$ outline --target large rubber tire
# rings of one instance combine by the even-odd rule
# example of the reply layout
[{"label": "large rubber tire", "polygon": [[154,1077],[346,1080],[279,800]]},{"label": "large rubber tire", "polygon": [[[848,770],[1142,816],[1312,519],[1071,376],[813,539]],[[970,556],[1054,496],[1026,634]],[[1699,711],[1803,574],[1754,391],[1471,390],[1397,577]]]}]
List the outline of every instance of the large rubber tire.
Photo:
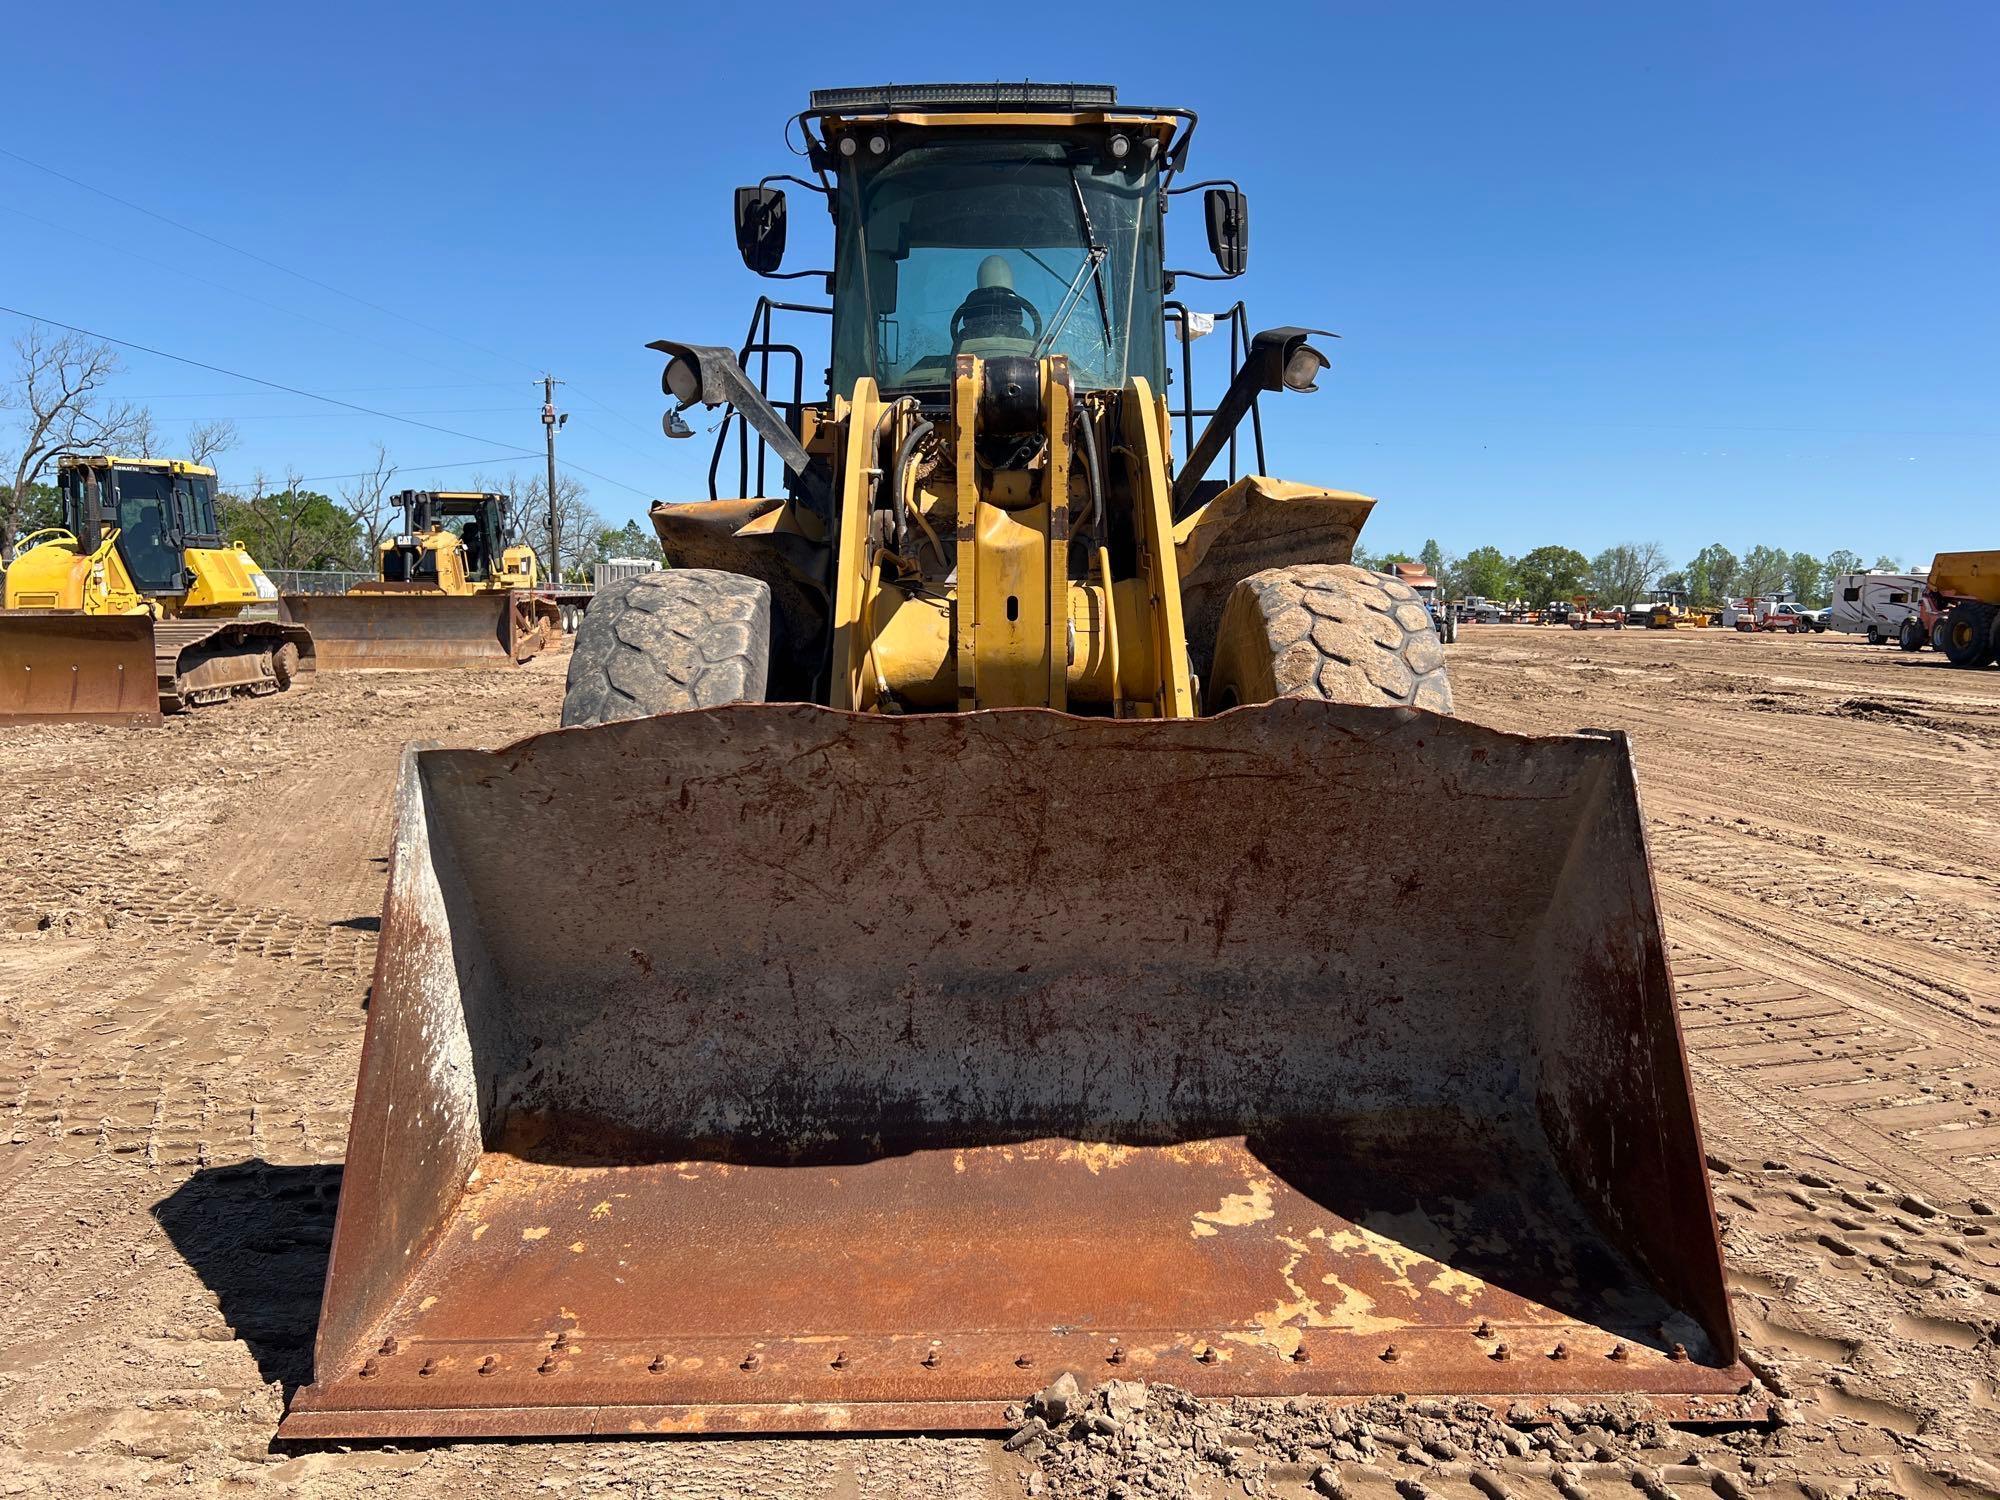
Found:
[{"label": "large rubber tire", "polygon": [[564,726],[588,725],[732,703],[764,701],[768,685],[772,603],[769,587],[760,581],[721,570],[674,569],[638,576],[595,596],[579,624],[568,671],[561,721]]},{"label": "large rubber tire", "polygon": [[298,673],[300,658],[299,648],[293,641],[283,641],[272,652],[273,675],[280,691],[289,688]]},{"label": "large rubber tire", "polygon": [[1921,650],[1924,644],[1924,635],[1920,622],[1912,615],[1904,618],[1898,628],[1897,641],[1899,648],[1907,652],[1915,652]]},{"label": "large rubber tire", "polygon": [[1218,628],[1213,669],[1204,694],[1208,713],[1286,696],[1372,706],[1412,706],[1449,714],[1453,704],[1442,649],[1421,599],[1403,583],[1348,564],[1306,564],[1267,570],[1239,581],[1225,605]]},{"label": "large rubber tire", "polygon": [[1975,668],[1984,665],[1993,656],[1992,621],[1987,606],[1971,600],[1961,600],[1952,606],[1940,624],[1941,647],[1948,661],[1954,666]]}]

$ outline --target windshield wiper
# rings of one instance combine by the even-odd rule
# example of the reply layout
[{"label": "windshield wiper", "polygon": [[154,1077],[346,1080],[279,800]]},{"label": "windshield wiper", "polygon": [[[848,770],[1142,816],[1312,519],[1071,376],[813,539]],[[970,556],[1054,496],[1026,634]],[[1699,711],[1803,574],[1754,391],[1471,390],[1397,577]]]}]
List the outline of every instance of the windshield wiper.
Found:
[{"label": "windshield wiper", "polygon": [[1049,327],[1037,342],[1034,353],[1038,357],[1047,349],[1051,349],[1073,311],[1081,301],[1086,283],[1094,288],[1102,326],[1107,357],[1113,345],[1113,334],[1101,274],[1102,265],[1108,254],[1108,248],[1098,242],[1081,188],[1076,167],[1072,166],[1069,175],[1074,204],[1087,247],[1087,256],[1068,288]]}]

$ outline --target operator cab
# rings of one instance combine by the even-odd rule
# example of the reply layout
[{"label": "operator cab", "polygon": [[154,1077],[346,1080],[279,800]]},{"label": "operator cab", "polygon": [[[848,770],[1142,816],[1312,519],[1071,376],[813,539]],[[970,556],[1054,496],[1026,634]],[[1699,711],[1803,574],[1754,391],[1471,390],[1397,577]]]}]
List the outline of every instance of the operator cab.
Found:
[{"label": "operator cab", "polygon": [[94,551],[112,529],[118,532],[117,548],[138,592],[150,596],[180,595],[190,586],[184,554],[188,548],[213,548],[222,545],[215,507],[215,471],[179,460],[71,454],[58,461],[58,484],[64,523],[86,551]]},{"label": "operator cab", "polygon": [[433,492],[403,491],[392,502],[405,513],[404,531],[382,544],[382,577],[385,582],[438,584],[441,536],[449,534],[461,551],[466,581],[481,584],[501,569],[505,550],[513,541],[505,496],[490,492]]}]

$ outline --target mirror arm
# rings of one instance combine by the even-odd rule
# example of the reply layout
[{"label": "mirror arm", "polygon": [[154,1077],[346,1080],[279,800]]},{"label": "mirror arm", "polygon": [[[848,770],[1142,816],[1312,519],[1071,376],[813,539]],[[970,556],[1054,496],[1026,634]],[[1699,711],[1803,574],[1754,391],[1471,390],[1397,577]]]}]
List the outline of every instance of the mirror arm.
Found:
[{"label": "mirror arm", "polygon": [[1292,351],[1310,335],[1326,332],[1287,326],[1262,331],[1254,335],[1247,355],[1174,479],[1171,512],[1177,522],[1192,509],[1195,491],[1262,391],[1283,389],[1286,361]]},{"label": "mirror arm", "polygon": [[[734,353],[727,348],[657,340],[646,346],[666,355],[670,361],[683,358],[696,368],[700,380],[696,403],[711,408],[722,404],[734,408],[768,445],[798,484],[799,491],[809,507],[824,515],[830,507],[830,492],[823,473],[812,467],[812,458],[785,420],[742,369]],[[672,395],[663,375],[662,389]],[[683,402],[675,411],[686,409]]]}]

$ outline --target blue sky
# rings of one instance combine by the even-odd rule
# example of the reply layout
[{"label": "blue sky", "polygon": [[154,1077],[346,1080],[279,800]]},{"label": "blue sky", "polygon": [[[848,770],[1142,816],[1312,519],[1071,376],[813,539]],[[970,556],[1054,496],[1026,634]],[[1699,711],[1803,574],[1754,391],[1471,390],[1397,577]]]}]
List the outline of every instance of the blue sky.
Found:
[{"label": "blue sky", "polygon": [[[569,380],[564,448],[607,518],[641,516],[647,499],[704,495],[708,445],[662,439],[655,336],[734,344],[763,285],[739,265],[729,229],[729,189],[794,165],[779,132],[813,85],[1004,76],[1111,80],[1131,102],[1186,104],[1202,112],[1194,175],[1234,175],[1252,199],[1251,274],[1231,287],[1184,283],[1203,307],[1241,293],[1257,322],[1321,325],[1344,335],[1320,394],[1271,401],[1272,470],[1381,497],[1365,540],[1380,549],[1438,537],[1449,551],[1659,539],[1679,561],[1708,541],[1927,559],[1933,549],[1990,543],[2000,442],[2000,183],[2000,6],[1969,4],[1166,6],[1162,11],[1021,4],[934,21],[907,7],[843,25],[812,9],[779,7],[125,5],[112,0],[83,12],[32,6],[13,23],[18,104],[1,147],[291,268],[310,282],[145,218],[0,153],[0,303],[467,434],[462,438],[340,410],[135,353],[121,385],[175,432],[191,417],[232,417],[245,441],[223,460],[225,482],[259,467],[329,477],[359,469],[377,437],[411,467],[540,447],[535,374],[546,365]],[[1197,212],[1169,218],[1170,261],[1207,266]],[[824,263],[825,221],[795,212],[790,266]],[[466,477],[471,467],[410,474],[424,483]]]}]

